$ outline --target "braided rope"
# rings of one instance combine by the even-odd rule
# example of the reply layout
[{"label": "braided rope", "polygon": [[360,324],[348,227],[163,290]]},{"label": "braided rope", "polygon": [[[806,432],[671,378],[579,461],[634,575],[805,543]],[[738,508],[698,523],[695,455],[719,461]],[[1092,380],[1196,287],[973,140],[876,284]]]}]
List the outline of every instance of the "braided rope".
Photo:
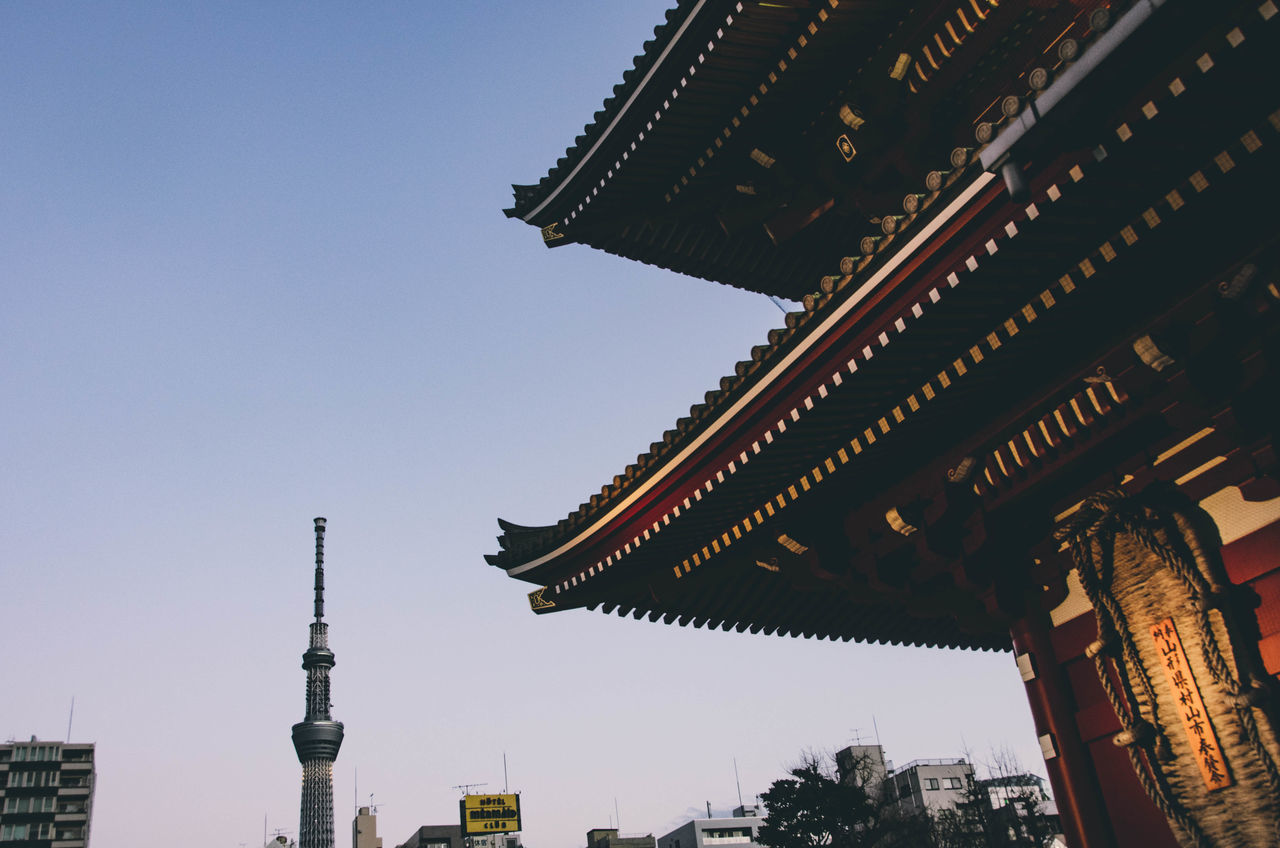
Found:
[{"label": "braided rope", "polygon": [[[1099,649],[1093,653],[1095,668],[1102,687],[1122,725],[1122,732],[1116,739],[1127,739],[1126,752],[1143,790],[1159,810],[1186,833],[1196,848],[1211,848],[1212,842],[1185,808],[1176,800],[1154,753],[1156,747],[1167,749],[1168,743],[1159,730],[1155,692],[1127,626],[1127,622],[1113,594],[1105,588],[1112,582],[1115,527],[1118,517],[1116,508],[1124,496],[1116,490],[1106,490],[1084,500],[1076,519],[1059,528],[1055,535],[1059,541],[1068,540],[1083,590],[1097,612],[1099,625]],[[1117,669],[1117,676],[1125,690],[1123,698],[1116,690],[1107,668],[1104,652],[1114,651],[1112,636],[1120,640],[1121,652],[1141,685],[1151,713],[1151,722],[1142,718],[1140,704],[1122,670]],[[1091,539],[1098,539],[1103,563],[1094,562]]]},{"label": "braided rope", "polygon": [[[1234,713],[1244,730],[1250,746],[1266,772],[1269,787],[1275,796],[1280,797],[1280,769],[1262,739],[1255,715],[1245,696],[1252,687],[1247,685],[1236,675],[1224,656],[1213,629],[1208,611],[1224,599],[1220,587],[1211,586],[1188,552],[1177,551],[1160,541],[1146,524],[1126,523],[1125,529],[1145,548],[1160,560],[1184,585],[1192,599],[1192,610],[1202,644],[1202,651],[1211,676],[1230,694]],[[1280,844],[1280,819],[1276,820],[1274,830]]]},{"label": "braided rope", "polygon": [[[1124,728],[1115,741],[1125,745],[1136,775],[1151,800],[1199,846],[1206,845],[1207,836],[1175,799],[1167,778],[1152,755],[1154,749],[1168,751],[1168,740],[1158,729],[1154,689],[1139,656],[1120,604],[1109,589],[1113,581],[1115,540],[1118,532],[1126,533],[1175,577],[1191,600],[1190,614],[1201,643],[1201,655],[1211,677],[1225,692],[1249,746],[1264,770],[1273,796],[1280,797],[1280,769],[1263,739],[1253,707],[1258,696],[1272,696],[1265,683],[1251,675],[1241,678],[1221,650],[1209,611],[1217,607],[1227,627],[1227,591],[1199,566],[1192,542],[1173,515],[1160,522],[1151,513],[1113,489],[1086,498],[1074,519],[1059,527],[1054,537],[1067,540],[1084,591],[1097,612],[1100,640],[1090,649],[1100,681]],[[1150,731],[1135,719],[1142,707],[1115,656],[1115,636],[1119,636],[1119,650],[1152,710]],[[1125,692],[1117,692],[1108,673],[1104,650],[1108,655]],[[1169,544],[1156,533],[1163,529],[1166,538],[1182,541],[1182,545]],[[1272,827],[1280,845],[1280,815]],[[1099,558],[1095,560],[1092,544],[1097,541]]]}]

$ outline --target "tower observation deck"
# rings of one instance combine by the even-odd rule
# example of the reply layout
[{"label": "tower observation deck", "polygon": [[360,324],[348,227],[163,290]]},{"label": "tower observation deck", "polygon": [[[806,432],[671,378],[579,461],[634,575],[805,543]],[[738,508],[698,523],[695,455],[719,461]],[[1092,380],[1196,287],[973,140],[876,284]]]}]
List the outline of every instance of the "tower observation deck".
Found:
[{"label": "tower observation deck", "polygon": [[303,656],[302,668],[307,671],[307,706],[304,720],[292,726],[293,743],[303,771],[299,836],[298,848],[333,848],[335,841],[333,805],[332,768],[344,736],[342,723],[332,720],[330,713],[330,671],[335,663],[334,653],[328,647],[327,625],[324,621],[324,582],[323,549],[326,520],[321,517],[315,519],[316,548],[314,620],[310,625],[309,645]]}]

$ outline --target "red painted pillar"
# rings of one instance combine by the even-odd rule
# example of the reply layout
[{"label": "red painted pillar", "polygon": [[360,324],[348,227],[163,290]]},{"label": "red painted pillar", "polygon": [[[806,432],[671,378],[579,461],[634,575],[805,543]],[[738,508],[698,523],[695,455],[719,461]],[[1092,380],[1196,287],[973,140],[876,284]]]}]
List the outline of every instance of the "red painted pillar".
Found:
[{"label": "red painted pillar", "polygon": [[1050,636],[1048,616],[1033,605],[1031,610],[1011,625],[1011,634],[1017,654],[1030,654],[1036,677],[1024,683],[1038,736],[1051,733],[1058,755],[1045,761],[1065,835],[1070,848],[1114,848],[1116,843],[1100,794],[1097,777],[1076,725],[1074,703],[1066,676],[1055,654]]}]

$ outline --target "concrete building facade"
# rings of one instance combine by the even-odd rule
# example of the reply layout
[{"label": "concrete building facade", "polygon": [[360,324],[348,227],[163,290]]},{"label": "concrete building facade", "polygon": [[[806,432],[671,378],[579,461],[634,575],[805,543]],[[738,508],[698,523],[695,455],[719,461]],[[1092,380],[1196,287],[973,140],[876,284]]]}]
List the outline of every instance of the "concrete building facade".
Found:
[{"label": "concrete building facade", "polygon": [[886,759],[882,746],[878,745],[852,745],[837,751],[834,756],[837,770],[837,778],[843,783],[868,787],[879,787],[893,770],[892,761]]},{"label": "concrete building facade", "polygon": [[586,833],[586,848],[655,848],[656,842],[652,834],[620,835],[618,828],[593,828]]},{"label": "concrete building facade", "polygon": [[886,782],[886,790],[893,793],[899,807],[905,812],[927,811],[931,814],[956,807],[970,800],[969,789],[974,779],[973,766],[962,758],[926,759],[913,761],[895,770]]},{"label": "concrete building facade", "polygon": [[53,848],[83,848],[88,845],[95,778],[93,743],[76,744],[42,741],[33,736],[29,742],[11,742],[0,745],[0,844],[37,840]]},{"label": "concrete building facade", "polygon": [[406,840],[398,845],[397,848],[521,848],[521,838],[519,833],[480,834],[464,837],[460,823],[448,825],[423,825]]},{"label": "concrete building facade", "polygon": [[658,839],[656,848],[718,848],[723,845],[735,848],[757,848],[756,836],[763,822],[763,818],[753,815],[742,815],[729,818],[711,818],[691,820]]},{"label": "concrete building facade", "polygon": [[382,839],[377,834],[376,812],[366,805],[358,809],[352,825],[353,841],[353,848],[382,848]]},{"label": "concrete building facade", "polygon": [[463,844],[462,828],[459,823],[449,825],[425,825],[420,827],[406,840],[398,845],[397,848],[462,848]]}]

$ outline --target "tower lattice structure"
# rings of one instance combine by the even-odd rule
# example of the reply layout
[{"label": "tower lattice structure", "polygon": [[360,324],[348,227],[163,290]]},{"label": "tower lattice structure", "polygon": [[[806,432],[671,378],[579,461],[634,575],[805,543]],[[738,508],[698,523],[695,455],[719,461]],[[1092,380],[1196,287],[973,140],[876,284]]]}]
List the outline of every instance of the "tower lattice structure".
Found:
[{"label": "tower lattice structure", "polygon": [[324,621],[324,583],[323,550],[326,519],[315,518],[316,547],[314,620],[310,625],[309,647],[303,655],[302,667],[307,673],[307,706],[304,720],[292,726],[293,744],[303,769],[300,822],[298,848],[334,848],[335,840],[332,776],[333,765],[343,739],[343,723],[332,720],[330,713],[330,671],[335,663],[335,656],[328,646],[328,626]]}]

